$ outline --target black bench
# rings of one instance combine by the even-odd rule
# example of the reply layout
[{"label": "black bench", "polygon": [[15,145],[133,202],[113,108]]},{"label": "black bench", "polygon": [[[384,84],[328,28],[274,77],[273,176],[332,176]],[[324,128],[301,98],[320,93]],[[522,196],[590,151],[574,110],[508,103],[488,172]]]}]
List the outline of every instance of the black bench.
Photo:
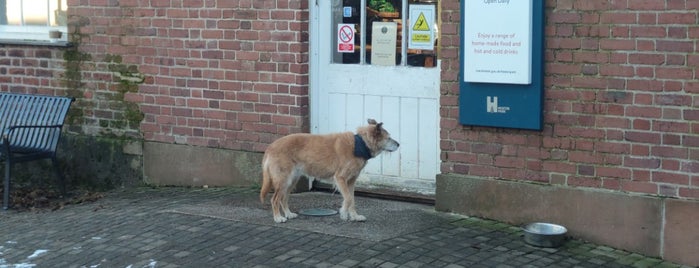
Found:
[{"label": "black bench", "polygon": [[0,133],[1,137],[0,144],[0,161],[5,161],[5,171],[3,205],[3,209],[7,210],[10,206],[9,196],[10,190],[10,177],[12,164],[42,159],[51,159],[55,173],[58,178],[62,193],[65,197],[65,180],[63,175],[60,171],[56,159],[56,150],[64,121],[69,108],[74,99],[65,97],[19,94],[0,92]]}]

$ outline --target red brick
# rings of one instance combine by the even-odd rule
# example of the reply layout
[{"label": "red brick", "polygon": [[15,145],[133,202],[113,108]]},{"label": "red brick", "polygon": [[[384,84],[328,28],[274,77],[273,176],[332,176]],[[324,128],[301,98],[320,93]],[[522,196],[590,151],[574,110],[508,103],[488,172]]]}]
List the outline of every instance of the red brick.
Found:
[{"label": "red brick", "polygon": [[666,12],[658,14],[658,23],[663,24],[685,24],[690,25],[696,23],[697,19],[697,12],[684,12],[680,13],[674,12]]},{"label": "red brick", "polygon": [[643,157],[641,158],[637,157],[627,156],[625,157],[624,158],[624,166],[627,167],[636,168],[653,169],[660,168],[660,159],[658,158],[651,158]]},{"label": "red brick", "polygon": [[691,96],[676,94],[660,94],[655,96],[655,103],[661,105],[684,106],[691,106]]},{"label": "red brick", "polygon": [[680,27],[668,27],[668,38],[678,39],[682,39],[687,38],[688,34],[688,31],[686,27],[682,26]]},{"label": "red brick", "polygon": [[577,10],[588,10],[601,11],[609,9],[610,5],[609,1],[589,0],[591,1],[575,1],[574,4],[573,8]]},{"label": "red brick", "polygon": [[643,132],[627,131],[624,136],[626,140],[634,142],[648,143],[652,144],[656,144],[660,143],[660,134],[657,133]]},{"label": "red brick", "polygon": [[198,99],[188,99],[187,101],[187,105],[188,107],[203,108],[207,108],[209,105],[208,100]]},{"label": "red brick", "polygon": [[[694,147],[699,147],[699,137],[693,136],[685,136],[682,140],[682,144],[683,146]],[[690,159],[699,159],[699,157],[690,155]],[[697,133],[695,128],[694,130],[693,128],[692,133]]]},{"label": "red brick", "polygon": [[665,7],[665,1],[647,0],[631,0],[633,1],[628,1],[628,8],[632,10],[663,10]]},{"label": "red brick", "polygon": [[624,191],[640,193],[655,194],[659,193],[658,192],[658,188],[657,184],[647,182],[629,181],[622,181],[622,190]]},{"label": "red brick", "polygon": [[660,118],[662,115],[662,110],[661,108],[653,107],[648,107],[630,106],[632,107],[627,107],[626,111],[626,115],[629,116],[634,117],[655,118]]},{"label": "red brick", "polygon": [[290,125],[294,126],[297,125],[296,117],[272,115],[272,123],[282,125]]},{"label": "red brick", "polygon": [[681,187],[678,190],[679,197],[686,198],[699,199],[699,188]]},{"label": "red brick", "polygon": [[628,55],[628,59],[629,63],[634,64],[656,65],[660,65],[664,63],[665,61],[665,54],[655,53],[633,53]]},{"label": "red brick", "polygon": [[581,20],[580,14],[574,13],[553,13],[546,19],[551,23],[555,24],[562,23],[579,23]]},{"label": "red brick", "polygon": [[657,47],[657,51],[678,52],[685,52],[690,53],[695,51],[694,46],[694,41],[687,41],[661,40],[657,40],[656,43]]},{"label": "red brick", "polygon": [[662,135],[662,144],[665,145],[677,145],[675,146],[681,145],[681,136],[678,134],[671,134],[667,133]]},{"label": "red brick", "polygon": [[632,178],[630,169],[623,168],[609,167],[597,167],[596,170],[596,175],[600,177],[608,177],[613,178],[628,179]]},{"label": "red brick", "polygon": [[652,38],[650,37],[658,38],[662,38],[667,36],[667,32],[665,27],[661,27],[657,26],[656,27],[644,26],[630,26],[629,29],[630,37],[645,37]]},{"label": "red brick", "polygon": [[657,78],[662,79],[691,79],[694,75],[693,70],[684,68],[671,68],[657,67],[655,71]]},{"label": "red brick", "polygon": [[680,167],[680,163],[678,160],[672,159],[663,159],[661,163],[661,168],[666,171],[674,172],[679,171]]},{"label": "red brick", "polygon": [[682,159],[686,159],[688,155],[688,149],[686,148],[681,147],[659,146],[653,146],[651,149],[651,154],[652,156],[672,158]]},{"label": "red brick", "polygon": [[611,76],[631,77],[634,76],[635,72],[634,67],[630,66],[608,65],[604,65],[600,66],[600,75]]},{"label": "red brick", "polygon": [[567,178],[567,184],[570,186],[585,187],[600,188],[602,184],[602,180],[597,178],[591,177],[582,177],[572,176]]},{"label": "red brick", "polygon": [[500,170],[499,168],[490,166],[472,165],[469,169],[469,173],[470,175],[487,177],[498,177],[502,174],[500,174]]},{"label": "red brick", "polygon": [[635,13],[614,11],[612,12],[605,12],[600,15],[600,22],[602,23],[606,23],[614,25],[615,24],[634,24],[636,21],[637,17]]},{"label": "red brick", "polygon": [[524,159],[518,157],[514,157],[496,156],[494,159],[494,163],[493,163],[496,167],[511,168],[523,168],[525,167],[525,163]]},{"label": "red brick", "polygon": [[574,87],[583,88],[601,89],[606,88],[607,84],[607,80],[601,78],[587,77],[573,77],[571,82]]},{"label": "red brick", "polygon": [[653,182],[664,183],[669,183],[677,185],[689,185],[689,176],[684,174],[666,172],[654,171],[651,174],[651,179]]},{"label": "red brick", "polygon": [[688,29],[687,34],[689,38],[694,38],[695,40],[698,36],[699,38],[699,27],[697,26],[691,26],[693,27],[688,27]]},{"label": "red brick", "polygon": [[581,39],[577,38],[547,38],[546,43],[546,47],[554,49],[554,48],[563,49],[579,49],[581,46]]}]

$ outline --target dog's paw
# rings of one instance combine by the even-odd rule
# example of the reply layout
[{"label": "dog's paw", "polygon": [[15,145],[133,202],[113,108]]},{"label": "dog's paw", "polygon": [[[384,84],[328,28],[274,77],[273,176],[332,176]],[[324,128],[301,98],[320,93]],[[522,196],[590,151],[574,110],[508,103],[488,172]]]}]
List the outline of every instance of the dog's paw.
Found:
[{"label": "dog's paw", "polygon": [[275,216],[274,219],[275,222],[278,223],[283,223],[287,221],[287,218],[282,216]]},{"label": "dog's paw", "polygon": [[363,222],[366,221],[366,217],[362,215],[356,214],[355,215],[351,215],[350,220],[353,221]]},{"label": "dog's paw", "polygon": [[285,213],[286,218],[289,219],[293,219],[298,217],[298,214],[291,212],[287,213]]},{"label": "dog's paw", "polygon": [[355,212],[349,212],[343,209],[340,209],[340,216],[342,220],[349,221],[356,221],[361,222],[366,221],[366,217],[362,215],[360,215]]}]

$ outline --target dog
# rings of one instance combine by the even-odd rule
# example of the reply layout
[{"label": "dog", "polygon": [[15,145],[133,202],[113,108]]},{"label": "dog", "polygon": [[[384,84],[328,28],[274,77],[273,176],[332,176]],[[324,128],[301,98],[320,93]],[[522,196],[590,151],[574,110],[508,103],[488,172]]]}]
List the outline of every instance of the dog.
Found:
[{"label": "dog", "polygon": [[357,178],[369,159],[375,157],[384,151],[392,152],[398,149],[399,145],[383,127],[383,123],[378,123],[373,119],[367,119],[368,125],[358,127],[356,133],[347,132],[322,135],[302,133],[288,135],[277,140],[268,146],[263,157],[262,164],[263,175],[260,196],[260,200],[264,205],[266,195],[273,186],[274,192],[271,198],[271,203],[274,221],[279,224],[299,216],[289,210],[288,201],[291,190],[301,176],[305,176],[323,179],[332,179],[344,199],[339,213],[342,220],[357,221],[365,221],[366,217],[358,214],[355,208],[354,193],[354,187]]}]

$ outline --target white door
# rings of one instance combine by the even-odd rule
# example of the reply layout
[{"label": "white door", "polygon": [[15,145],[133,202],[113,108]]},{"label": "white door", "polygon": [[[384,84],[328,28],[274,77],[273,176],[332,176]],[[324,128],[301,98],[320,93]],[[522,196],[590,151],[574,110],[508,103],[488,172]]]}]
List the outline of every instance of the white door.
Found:
[{"label": "white door", "polygon": [[[401,39],[405,32],[401,31],[400,18],[382,18],[369,14],[362,7],[370,0],[311,0],[310,46],[311,50],[310,68],[311,132],[320,134],[347,131],[355,131],[356,127],[366,124],[368,117],[384,123],[385,127],[401,145],[397,152],[385,153],[375,159],[371,159],[358,180],[358,187],[377,188],[433,195],[435,187],[435,178],[439,170],[439,99],[440,69],[438,61],[429,60],[434,53],[430,51],[409,49]],[[379,45],[371,46],[370,33],[363,36],[373,24],[371,20],[387,21],[397,26],[395,65],[377,65],[371,63],[372,51]],[[347,29],[340,30],[339,24],[355,26],[354,42],[357,49],[349,53],[338,52],[338,43],[348,40]],[[406,13],[407,6],[397,8],[398,13]],[[380,40],[375,34],[373,39]]]}]

